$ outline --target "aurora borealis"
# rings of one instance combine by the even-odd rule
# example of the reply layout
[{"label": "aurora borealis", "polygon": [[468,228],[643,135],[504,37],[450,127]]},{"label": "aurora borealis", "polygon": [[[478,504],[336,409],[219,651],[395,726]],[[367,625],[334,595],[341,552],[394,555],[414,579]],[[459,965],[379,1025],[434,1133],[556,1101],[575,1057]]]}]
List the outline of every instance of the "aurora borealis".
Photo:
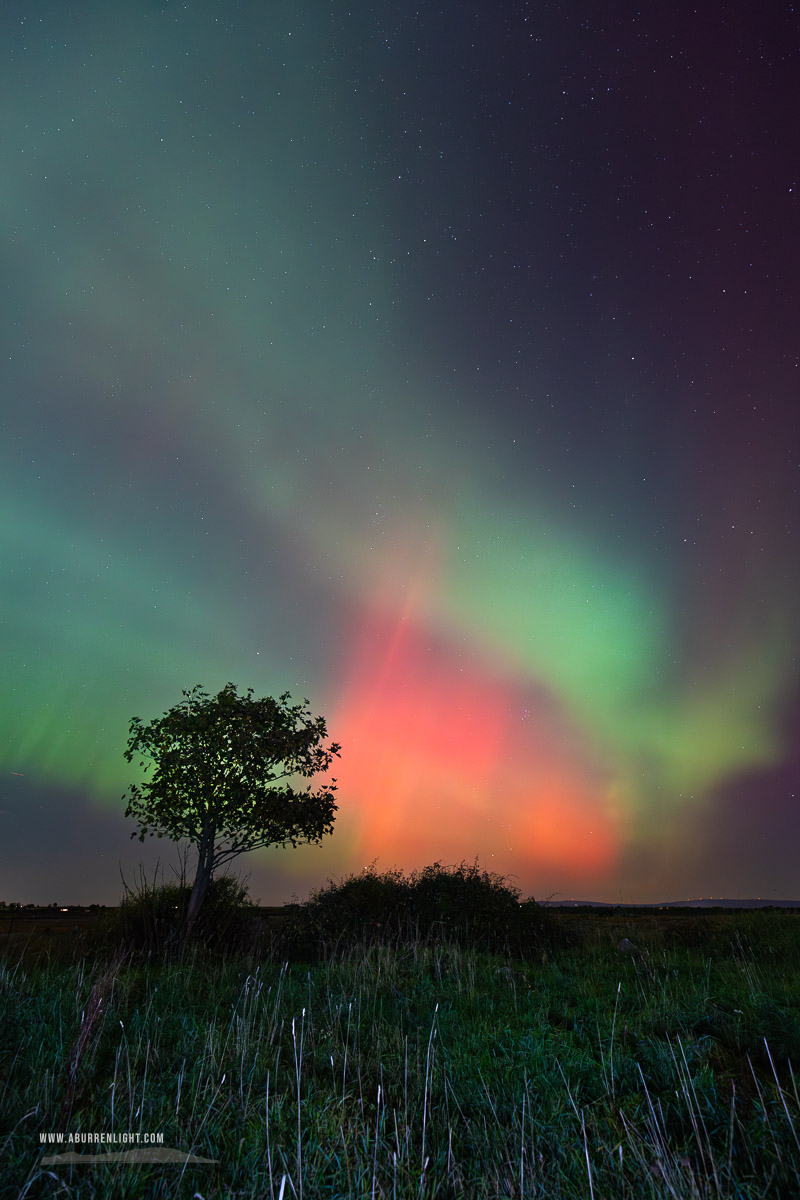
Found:
[{"label": "aurora borealis", "polygon": [[120,798],[133,776],[122,756],[131,715],[150,720],[196,683],[308,699],[341,747],[337,830],[322,848],[258,852],[236,862],[263,903],[277,903],[377,859],[379,868],[470,860],[514,877],[524,893],[645,902],[704,895],[800,898],[800,723],[797,519],[800,460],[800,251],[795,120],[800,89],[799,16],[789,5],[615,6],[609,14],[588,3],[443,5],[93,1],[78,6],[10,0],[0,18],[7,63],[2,73],[3,518],[0,900],[116,903],[120,869],[171,861],[165,843],[132,843]]}]

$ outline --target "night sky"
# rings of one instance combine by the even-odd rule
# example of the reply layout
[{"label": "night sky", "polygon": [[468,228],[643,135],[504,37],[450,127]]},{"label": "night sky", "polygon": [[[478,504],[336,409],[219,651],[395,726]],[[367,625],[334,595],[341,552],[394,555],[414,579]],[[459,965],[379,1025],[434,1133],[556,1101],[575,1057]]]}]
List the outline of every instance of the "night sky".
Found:
[{"label": "night sky", "polygon": [[126,877],[178,862],[168,841],[133,842],[121,795],[139,776],[123,759],[130,717],[156,718],[196,683],[308,699],[341,747],[337,829],[322,847],[263,851],[236,860],[262,903],[280,903],[376,860],[378,869],[469,861],[513,877],[525,895],[641,902],[704,896],[800,898],[799,482],[800,462],[799,15],[793,3],[617,4],[324,2],[6,0],[0,11],[2,394],[2,719],[0,723],[0,900],[116,904]]}]

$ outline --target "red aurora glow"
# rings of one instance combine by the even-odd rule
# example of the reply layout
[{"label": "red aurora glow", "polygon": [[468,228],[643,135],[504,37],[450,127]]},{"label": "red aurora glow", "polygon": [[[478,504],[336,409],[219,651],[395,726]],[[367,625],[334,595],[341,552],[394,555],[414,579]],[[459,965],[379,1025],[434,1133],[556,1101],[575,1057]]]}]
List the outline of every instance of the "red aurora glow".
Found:
[{"label": "red aurora glow", "polygon": [[382,866],[418,867],[433,861],[454,862],[479,856],[481,865],[506,873],[529,874],[531,866],[554,866],[598,878],[614,867],[619,842],[606,775],[586,750],[555,697],[502,677],[468,652],[429,635],[408,615],[390,624],[384,617],[370,616],[352,654],[340,705],[330,724],[343,748],[337,771],[341,805],[357,811],[358,847],[366,862],[378,857]]}]

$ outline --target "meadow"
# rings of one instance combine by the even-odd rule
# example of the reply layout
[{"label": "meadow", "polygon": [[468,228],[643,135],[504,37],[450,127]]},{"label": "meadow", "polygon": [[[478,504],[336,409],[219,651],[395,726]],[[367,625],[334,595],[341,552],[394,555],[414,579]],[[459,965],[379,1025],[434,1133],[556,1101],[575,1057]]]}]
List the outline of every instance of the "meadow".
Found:
[{"label": "meadow", "polygon": [[[397,873],[371,874],[331,886],[271,926],[238,893],[239,907],[180,954],[167,954],[153,895],[98,924],[96,931],[42,954],[8,949],[0,961],[0,1197],[105,1197],[434,1198],[722,1198],[800,1197],[800,1111],[796,1071],[800,1058],[800,914],[778,911],[684,914],[558,913],[524,902],[502,880],[473,868],[443,869],[436,864],[410,883]],[[183,1162],[47,1164],[46,1158],[65,1152],[121,1151],[128,1146],[40,1145],[40,1133],[157,1132]],[[162,912],[175,910],[169,893]]]}]

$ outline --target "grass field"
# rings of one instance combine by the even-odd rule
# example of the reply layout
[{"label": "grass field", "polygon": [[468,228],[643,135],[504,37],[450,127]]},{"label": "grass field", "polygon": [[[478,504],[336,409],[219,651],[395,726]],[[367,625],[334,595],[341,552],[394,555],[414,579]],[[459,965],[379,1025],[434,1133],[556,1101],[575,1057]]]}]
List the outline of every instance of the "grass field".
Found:
[{"label": "grass field", "polygon": [[[465,1197],[552,1198],[725,1197],[734,1200],[800,1197],[800,1118],[796,1066],[800,1061],[800,915],[769,911],[696,916],[554,915],[556,939],[523,957],[475,949],[447,937],[345,939],[308,961],[284,961],[277,947],[219,955],[197,946],[169,966],[154,956],[81,945],[28,956],[17,947],[0,959],[0,1196],[149,1197]],[[184,1159],[176,1163],[45,1164],[54,1153],[124,1151],[125,1146],[40,1145],[41,1132],[154,1134]],[[213,1162],[186,1163],[187,1152]]]}]

